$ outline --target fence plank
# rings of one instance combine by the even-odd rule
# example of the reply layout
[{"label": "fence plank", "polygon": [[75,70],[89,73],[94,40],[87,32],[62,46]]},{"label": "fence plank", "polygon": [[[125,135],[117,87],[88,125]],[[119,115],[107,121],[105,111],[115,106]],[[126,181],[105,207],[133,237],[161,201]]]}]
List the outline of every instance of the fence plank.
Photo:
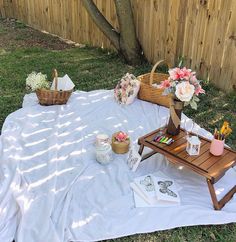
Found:
[{"label": "fence plank", "polygon": [[215,33],[214,39],[212,40],[213,48],[211,64],[212,68],[210,70],[209,77],[214,80],[214,83],[221,87],[223,86],[221,81],[219,78],[220,75],[222,70],[222,62],[224,46],[225,42],[226,32],[228,27],[229,21],[228,21],[230,14],[230,10],[232,1],[230,0],[222,0],[221,3],[217,21],[217,30]]},{"label": "fence plank", "polygon": [[5,14],[3,6],[3,0],[0,0],[0,18],[4,18],[5,16]]},{"label": "fence plank", "polygon": [[225,41],[222,60],[221,63],[221,71],[219,80],[221,80],[221,82],[217,84],[222,88],[232,89],[234,85],[235,88],[236,86],[236,72],[235,68],[236,58],[236,10],[236,2],[232,1],[231,9],[228,21],[228,26],[227,31],[225,37]]}]

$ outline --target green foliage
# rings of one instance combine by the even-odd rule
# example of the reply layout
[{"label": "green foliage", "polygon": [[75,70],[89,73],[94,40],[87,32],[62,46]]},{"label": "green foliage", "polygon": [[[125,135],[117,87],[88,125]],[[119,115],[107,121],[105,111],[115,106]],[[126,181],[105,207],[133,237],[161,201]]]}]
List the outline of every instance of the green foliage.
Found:
[{"label": "green foliage", "polygon": [[0,26],[0,34],[2,34],[6,33],[6,29],[5,28]]}]

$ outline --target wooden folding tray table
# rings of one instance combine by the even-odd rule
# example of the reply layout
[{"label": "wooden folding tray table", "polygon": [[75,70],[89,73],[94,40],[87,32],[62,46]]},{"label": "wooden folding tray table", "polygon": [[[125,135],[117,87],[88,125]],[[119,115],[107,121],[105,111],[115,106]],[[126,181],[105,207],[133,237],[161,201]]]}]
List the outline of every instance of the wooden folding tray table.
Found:
[{"label": "wooden folding tray table", "polygon": [[[210,143],[211,141],[201,136],[199,136],[202,143],[201,144],[200,154],[197,156],[190,156],[186,151],[186,143],[185,132],[181,128],[180,134],[176,136],[165,134],[166,137],[172,137],[175,141],[170,145],[164,144],[153,141],[154,137],[161,131],[158,129],[144,136],[139,138],[138,143],[140,146],[139,150],[139,154],[142,155],[145,146],[153,150],[142,157],[142,161],[146,159],[157,153],[162,154],[167,157],[169,161],[186,167],[200,175],[206,178],[209,190],[214,207],[216,210],[220,210],[233,196],[236,191],[236,184],[219,202],[217,199],[216,193],[214,188],[214,184],[223,177],[227,170],[232,167],[236,165],[236,152],[231,149],[225,147],[223,155],[219,156],[214,156],[209,152],[210,148]],[[167,132],[164,128],[163,133]]]}]

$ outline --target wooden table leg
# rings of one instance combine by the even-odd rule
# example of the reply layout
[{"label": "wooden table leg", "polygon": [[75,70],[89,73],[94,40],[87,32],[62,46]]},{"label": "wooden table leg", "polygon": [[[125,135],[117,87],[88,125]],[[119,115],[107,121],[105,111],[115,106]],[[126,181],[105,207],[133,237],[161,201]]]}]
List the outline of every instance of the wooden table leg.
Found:
[{"label": "wooden table leg", "polygon": [[142,143],[139,148],[138,154],[139,153],[141,156],[144,148],[144,145]]},{"label": "wooden table leg", "polygon": [[207,182],[210,193],[214,208],[216,209],[214,210],[220,210],[219,204],[217,198],[214,187],[211,180],[209,179],[207,179]]},{"label": "wooden table leg", "polygon": [[[147,159],[158,152],[154,151],[151,151],[150,153],[144,155],[141,160],[142,161]],[[143,151],[145,146],[143,145],[145,144],[140,144],[139,150],[138,153],[142,156]]]},{"label": "wooden table leg", "polygon": [[211,197],[215,210],[221,210],[224,205],[231,199],[236,192],[236,186],[235,186],[219,201],[217,200],[216,191],[215,193],[214,183],[209,179],[207,179],[207,182]]},{"label": "wooden table leg", "polygon": [[151,152],[150,152],[146,154],[142,157],[141,161],[143,161],[147,159],[157,153],[158,152],[153,151]]}]

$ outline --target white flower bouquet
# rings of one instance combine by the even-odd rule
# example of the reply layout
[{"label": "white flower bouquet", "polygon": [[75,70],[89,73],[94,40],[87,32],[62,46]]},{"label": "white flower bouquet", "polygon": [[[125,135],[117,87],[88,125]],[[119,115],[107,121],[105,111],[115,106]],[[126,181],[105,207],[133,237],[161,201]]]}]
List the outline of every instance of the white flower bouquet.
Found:
[{"label": "white flower bouquet", "polygon": [[26,86],[27,90],[34,91],[38,90],[39,89],[45,88],[46,89],[50,89],[51,84],[47,79],[47,75],[40,73],[42,72],[36,73],[37,72],[32,72],[31,75],[30,73],[26,79]]},{"label": "white flower bouquet", "polygon": [[114,90],[114,96],[116,101],[120,104],[125,104],[127,105],[132,103],[136,97],[138,93],[140,87],[140,83],[134,75],[132,74],[127,73],[126,75],[122,77],[122,78],[118,83],[115,89]]}]

